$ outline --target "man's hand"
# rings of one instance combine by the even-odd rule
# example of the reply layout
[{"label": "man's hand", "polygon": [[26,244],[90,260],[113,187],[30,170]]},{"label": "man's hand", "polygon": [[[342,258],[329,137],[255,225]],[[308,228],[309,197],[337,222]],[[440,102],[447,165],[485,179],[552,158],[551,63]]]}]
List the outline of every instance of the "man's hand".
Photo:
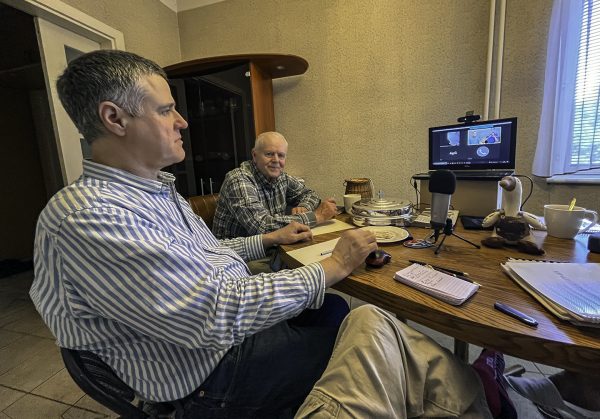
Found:
[{"label": "man's hand", "polygon": [[337,208],[335,200],[333,198],[329,198],[320,202],[319,207],[314,211],[316,218],[317,225],[333,218],[337,215]]},{"label": "man's hand", "polygon": [[301,207],[295,207],[291,209],[291,214],[294,215],[307,212],[309,211],[308,208],[303,207],[299,206]]},{"label": "man's hand", "polygon": [[290,224],[282,228],[269,233],[263,234],[262,237],[263,245],[265,249],[280,244],[289,244],[312,238],[312,233],[309,227],[293,220]]},{"label": "man's hand", "polygon": [[377,249],[376,237],[372,232],[360,229],[356,229],[343,233],[332,253],[331,257],[324,259],[321,263],[325,272],[325,280],[326,286],[330,286],[349,275],[352,271],[364,262],[369,253]]}]

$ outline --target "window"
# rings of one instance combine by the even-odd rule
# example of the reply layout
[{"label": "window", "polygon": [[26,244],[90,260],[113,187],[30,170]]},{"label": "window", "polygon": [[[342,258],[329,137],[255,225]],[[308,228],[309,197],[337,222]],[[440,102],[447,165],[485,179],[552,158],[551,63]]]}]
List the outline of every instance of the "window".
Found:
[{"label": "window", "polygon": [[552,15],[549,35],[544,90],[544,98],[537,146],[533,169],[535,175],[547,177],[574,174],[570,178],[584,177],[588,179],[596,177],[600,182],[600,171],[589,169],[600,168],[600,2],[591,0],[555,0]]},{"label": "window", "polygon": [[575,103],[574,108],[570,165],[576,171],[582,164],[586,169],[588,165],[600,166],[600,116],[599,112],[600,62],[600,2],[586,1],[584,4],[581,35],[580,39],[575,91]]}]

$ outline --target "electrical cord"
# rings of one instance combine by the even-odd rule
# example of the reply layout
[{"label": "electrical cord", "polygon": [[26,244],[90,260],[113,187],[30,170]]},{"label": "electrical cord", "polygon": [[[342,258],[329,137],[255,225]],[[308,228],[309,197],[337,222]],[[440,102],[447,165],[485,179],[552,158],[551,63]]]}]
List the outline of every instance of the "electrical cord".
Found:
[{"label": "electrical cord", "polygon": [[522,203],[519,209],[521,211],[522,211],[525,204],[531,196],[533,191],[534,183],[531,177],[530,177],[526,175],[516,175],[515,173],[514,177],[521,178],[526,178],[529,180],[530,184],[530,189],[529,193],[525,199]]},{"label": "electrical cord", "polygon": [[411,176],[412,182],[409,181],[409,182],[414,189],[415,191],[416,198],[416,202],[415,206],[417,210],[419,207],[420,196],[420,192],[418,188],[416,179],[414,179],[414,175],[412,178]]}]

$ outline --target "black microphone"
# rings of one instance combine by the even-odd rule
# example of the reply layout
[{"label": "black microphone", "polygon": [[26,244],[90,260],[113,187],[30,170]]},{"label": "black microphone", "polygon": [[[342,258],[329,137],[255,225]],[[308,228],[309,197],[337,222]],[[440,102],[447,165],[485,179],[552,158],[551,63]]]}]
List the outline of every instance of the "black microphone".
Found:
[{"label": "black microphone", "polygon": [[429,190],[432,194],[431,211],[431,218],[430,222],[431,226],[434,230],[434,239],[437,240],[440,230],[443,230],[446,224],[451,196],[455,192],[456,182],[456,178],[453,172],[448,170],[437,170],[430,173]]}]

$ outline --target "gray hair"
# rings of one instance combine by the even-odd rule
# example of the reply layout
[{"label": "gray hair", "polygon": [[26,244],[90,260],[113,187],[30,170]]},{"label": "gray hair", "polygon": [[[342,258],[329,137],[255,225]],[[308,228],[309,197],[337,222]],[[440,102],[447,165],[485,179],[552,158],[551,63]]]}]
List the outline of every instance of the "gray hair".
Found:
[{"label": "gray hair", "polygon": [[287,146],[287,141],[283,135],[277,132],[271,131],[267,131],[269,132],[264,132],[258,135],[255,141],[255,144],[253,150],[259,150],[264,148],[264,144],[269,137],[278,137],[284,141]]},{"label": "gray hair", "polygon": [[98,105],[104,101],[109,101],[120,107],[132,116],[140,116],[143,112],[143,101],[147,93],[139,82],[144,76],[158,75],[166,79],[166,73],[158,64],[132,53],[115,50],[97,50],[85,54],[71,61],[57,81],[57,88],[60,100],[72,120],[85,139],[90,143],[106,132],[100,118],[98,111]]}]

